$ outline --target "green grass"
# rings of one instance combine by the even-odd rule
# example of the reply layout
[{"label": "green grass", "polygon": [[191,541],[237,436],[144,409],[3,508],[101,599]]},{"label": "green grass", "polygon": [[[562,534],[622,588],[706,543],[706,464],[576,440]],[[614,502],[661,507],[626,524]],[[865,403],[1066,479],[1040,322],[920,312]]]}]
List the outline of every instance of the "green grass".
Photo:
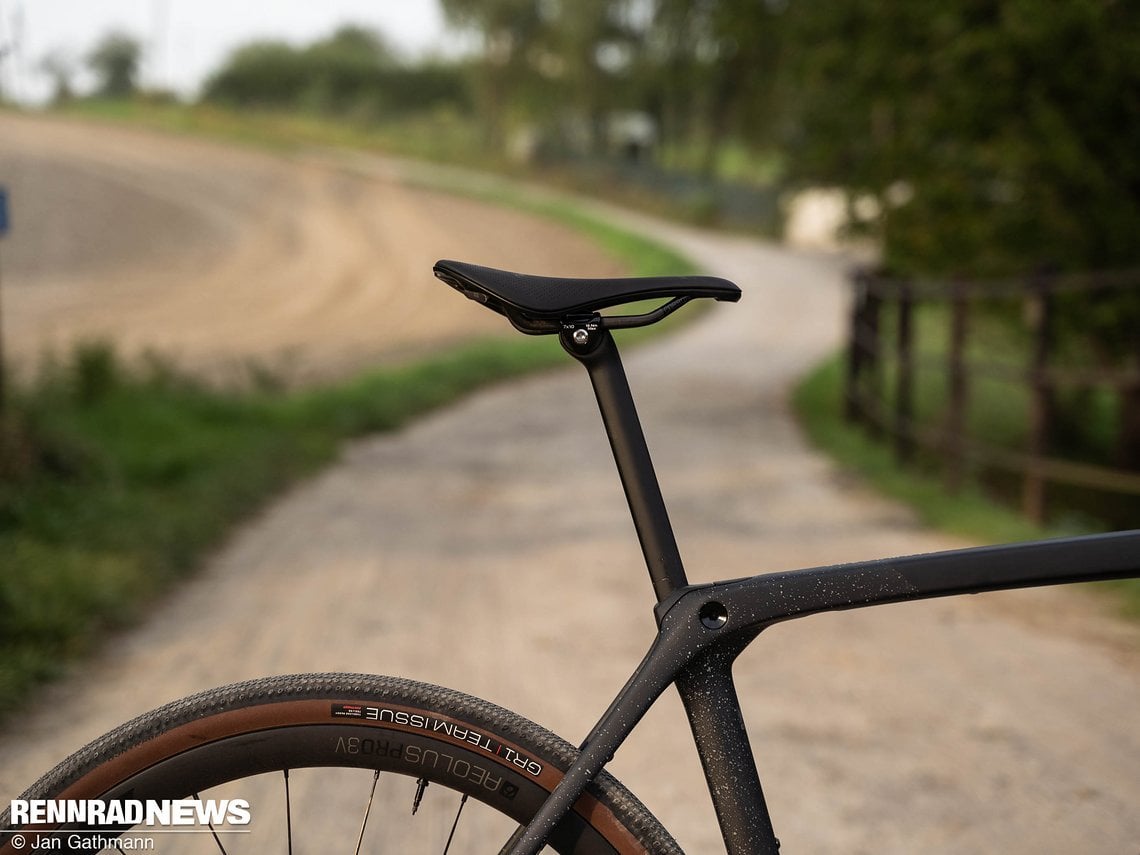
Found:
[{"label": "green grass", "polygon": [[[566,365],[568,358],[551,338],[478,341],[413,364],[373,371],[332,386],[291,392],[219,391],[153,366],[134,370],[119,365],[109,349],[89,347],[31,390],[20,391],[10,402],[0,459],[0,712],[14,709],[38,683],[54,676],[107,632],[136,620],[157,595],[195,568],[232,527],[284,487],[332,460],[346,438],[400,427],[416,416],[492,382],[553,365]],[[101,363],[98,383],[83,379],[94,359]]]},{"label": "green grass", "polygon": [[[864,430],[845,421],[842,415],[843,359],[837,355],[824,361],[797,385],[792,401],[798,418],[812,443],[829,454],[842,466],[863,476],[875,489],[912,507],[924,524],[980,542],[999,543],[1094,532],[1087,518],[1067,518],[1064,522],[1047,527],[1036,525],[985,493],[976,483],[967,485],[956,495],[947,494],[938,471],[898,467],[889,445],[871,439]],[[1101,583],[1093,587],[1118,593],[1124,614],[1140,619],[1140,580],[1126,580],[1121,582]]]},{"label": "green grass", "polygon": [[310,113],[255,109],[234,110],[208,104],[155,103],[142,98],[131,100],[81,99],[57,110],[59,114],[87,120],[121,123],[158,131],[208,137],[238,144],[289,152],[315,147],[331,147],[355,150],[371,150],[431,161],[500,168],[507,166],[502,160],[489,157],[479,144],[477,123],[452,111],[442,110],[404,118],[397,121],[368,123]]},{"label": "green grass", "polygon": [[[970,373],[965,427],[971,437],[985,437],[988,445],[1011,449],[1025,448],[1030,431],[1031,391],[1023,376],[1030,359],[1032,342],[1024,324],[1009,315],[975,310],[970,316],[965,361],[980,370]],[[916,344],[914,416],[920,424],[938,425],[945,415],[949,397],[947,355],[949,348],[950,310],[945,304],[919,304],[913,317],[913,339]],[[1110,459],[1118,420],[1118,398],[1107,388],[1075,390],[1059,387],[1055,393],[1059,403],[1068,404],[1079,399],[1079,405],[1065,410],[1080,413],[1080,424],[1055,423],[1053,441],[1059,457],[1107,464]],[[1095,356],[1071,342],[1060,342],[1052,359],[1060,365],[1094,365]],[[896,361],[890,352],[883,355],[883,400],[893,400]],[[896,339],[893,312],[886,311],[882,320],[881,341],[888,344]]]}]

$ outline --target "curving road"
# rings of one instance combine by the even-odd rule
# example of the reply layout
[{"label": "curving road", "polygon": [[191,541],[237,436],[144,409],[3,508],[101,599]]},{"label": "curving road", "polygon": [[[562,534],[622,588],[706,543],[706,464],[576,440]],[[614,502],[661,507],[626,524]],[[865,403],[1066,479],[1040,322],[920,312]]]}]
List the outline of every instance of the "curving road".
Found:
[{"label": "curving road", "polygon": [[[10,798],[49,763],[131,714],[202,687],[262,674],[331,669],[385,672],[443,683],[510,707],[575,741],[584,734],[643,653],[653,633],[649,587],[585,376],[572,369],[480,393],[400,433],[357,443],[327,472],[283,498],[231,540],[207,568],[136,630],[111,642],[89,667],[49,689],[0,739],[0,791]],[[1101,603],[1078,592],[1050,590],[896,606],[817,617],[771,629],[741,659],[736,675],[778,833],[788,853],[1132,853],[1140,851],[1140,678],[1138,633],[1103,616]],[[963,545],[921,529],[905,509],[879,499],[804,445],[786,409],[788,384],[839,339],[842,273],[833,260],[797,255],[756,241],[704,233],[622,214],[626,221],[675,243],[707,270],[736,280],[745,291],[740,305],[718,307],[686,332],[632,353],[627,366],[691,578],[703,581],[768,570]],[[663,697],[611,766],[693,853],[721,851],[680,704]],[[473,319],[491,315],[436,284],[425,265],[411,286],[444,295]]]}]

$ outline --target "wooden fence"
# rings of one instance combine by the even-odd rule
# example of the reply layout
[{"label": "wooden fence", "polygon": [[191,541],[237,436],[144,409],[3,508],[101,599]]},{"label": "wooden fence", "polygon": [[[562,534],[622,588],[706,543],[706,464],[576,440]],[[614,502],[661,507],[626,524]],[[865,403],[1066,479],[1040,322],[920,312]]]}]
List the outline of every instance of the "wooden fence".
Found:
[{"label": "wooden fence", "polygon": [[[890,441],[899,462],[910,462],[920,446],[934,451],[943,460],[946,489],[958,491],[970,466],[991,467],[1019,473],[1023,513],[1038,522],[1045,518],[1047,483],[1067,484],[1120,494],[1140,495],[1140,470],[1116,468],[1050,456],[1050,440],[1054,430],[1054,395],[1059,388],[1108,388],[1118,395],[1121,408],[1136,409],[1140,395],[1140,329],[1133,330],[1132,358],[1114,369],[1062,363],[1056,356],[1057,303],[1064,295],[1140,289],[1140,271],[1084,276],[1044,276],[1030,280],[995,283],[961,282],[935,283],[882,278],[861,269],[850,276],[853,288],[845,394],[846,418],[866,425],[873,436]],[[1027,431],[1023,449],[1001,448],[967,431],[971,387],[983,378],[1000,378],[1022,386],[1028,393]],[[1015,304],[1017,311],[1005,313],[1022,324],[1029,344],[1021,364],[966,357],[970,331],[981,305],[991,310],[995,301]],[[945,377],[947,400],[937,423],[922,424],[914,417],[917,369],[931,367],[932,360]],[[915,341],[915,308],[926,301],[947,304],[944,354],[920,354]]]}]

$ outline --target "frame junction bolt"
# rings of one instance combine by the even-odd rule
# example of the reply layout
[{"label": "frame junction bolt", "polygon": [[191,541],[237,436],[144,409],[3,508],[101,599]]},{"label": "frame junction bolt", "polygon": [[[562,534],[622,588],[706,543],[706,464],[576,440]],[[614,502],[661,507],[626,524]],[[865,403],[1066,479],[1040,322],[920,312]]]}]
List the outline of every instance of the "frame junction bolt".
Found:
[{"label": "frame junction bolt", "polygon": [[710,630],[718,630],[725,626],[728,621],[728,614],[726,609],[721,603],[715,602],[710,602],[703,605],[699,612],[699,617],[704,627]]},{"label": "frame junction bolt", "polygon": [[583,346],[589,342],[589,331],[583,328],[579,328],[574,331],[572,336],[574,343],[580,346]]}]

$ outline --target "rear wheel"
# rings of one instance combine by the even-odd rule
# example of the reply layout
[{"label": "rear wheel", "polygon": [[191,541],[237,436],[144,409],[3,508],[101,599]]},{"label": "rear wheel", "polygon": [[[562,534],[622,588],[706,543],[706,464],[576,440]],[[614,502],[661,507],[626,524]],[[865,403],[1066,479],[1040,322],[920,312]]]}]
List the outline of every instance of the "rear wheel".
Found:
[{"label": "rear wheel", "polygon": [[[401,679],[364,675],[330,674],[266,678],[217,689],[175,702],[124,725],[80,750],[38,781],[22,798],[145,802],[190,798],[210,800],[221,809],[238,805],[229,822],[210,827],[141,826],[114,829],[118,843],[103,828],[98,835],[78,825],[58,825],[50,832],[12,829],[8,811],[0,816],[0,855],[14,855],[38,848],[73,852],[98,850],[96,836],[109,850],[152,847],[160,852],[496,852],[519,826],[528,822],[577,754],[567,742],[511,712],[458,692]],[[679,848],[651,814],[615,780],[603,772],[552,836],[549,847],[561,853],[679,853]],[[249,824],[240,823],[242,803],[248,803]]]}]

